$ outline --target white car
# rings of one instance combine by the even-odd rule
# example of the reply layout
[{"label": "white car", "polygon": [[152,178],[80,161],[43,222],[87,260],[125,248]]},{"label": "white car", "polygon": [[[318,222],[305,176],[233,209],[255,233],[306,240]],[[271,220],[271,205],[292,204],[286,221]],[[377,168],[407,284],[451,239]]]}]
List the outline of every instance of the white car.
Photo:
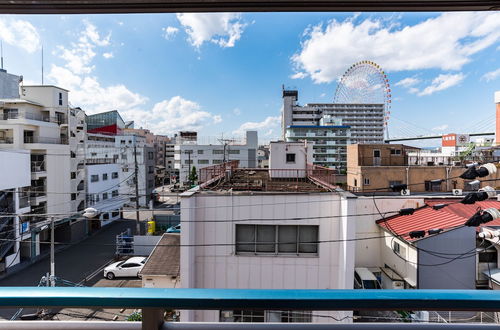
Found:
[{"label": "white car", "polygon": [[132,257],[127,260],[114,263],[104,268],[104,277],[111,280],[117,277],[138,277],[138,274],[143,268],[147,258],[145,257]]}]

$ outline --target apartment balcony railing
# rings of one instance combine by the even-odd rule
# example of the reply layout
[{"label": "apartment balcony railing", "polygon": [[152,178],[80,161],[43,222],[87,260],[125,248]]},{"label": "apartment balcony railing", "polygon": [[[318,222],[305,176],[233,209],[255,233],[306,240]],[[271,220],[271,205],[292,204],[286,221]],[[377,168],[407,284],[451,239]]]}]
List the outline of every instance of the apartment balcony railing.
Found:
[{"label": "apartment balcony railing", "polygon": [[42,114],[30,113],[21,112],[19,113],[7,112],[9,113],[3,113],[0,117],[0,119],[5,120],[25,119],[39,121],[57,123],[58,125],[67,124],[67,118],[65,115],[57,116],[50,116]]},{"label": "apartment balcony railing", "polygon": [[67,287],[0,287],[0,307],[43,307],[64,308],[78,307],[105,308],[142,308],[142,322],[62,321],[0,321],[0,329],[149,329],[201,329],[205,330],[238,329],[255,329],[259,330],[274,329],[395,329],[489,329],[497,325],[479,324],[454,324],[409,322],[391,323],[333,323],[328,324],[302,323],[186,323],[176,322],[168,323],[164,321],[165,308],[180,310],[306,310],[316,311],[385,310],[425,311],[442,310],[465,311],[500,311],[500,295],[494,291],[480,290],[244,290],[222,289],[183,289],[129,288]]},{"label": "apartment balcony railing", "polygon": [[65,138],[59,137],[50,137],[30,136],[25,136],[24,139],[24,143],[29,144],[37,143],[44,144],[68,144],[68,140],[65,136]]},{"label": "apartment balcony railing", "polygon": [[24,196],[19,196],[19,208],[24,208],[30,206],[30,197],[27,195],[22,195]]},{"label": "apartment balcony railing", "polygon": [[0,144],[13,144],[13,138],[9,137],[0,137]]},{"label": "apartment balcony railing", "polygon": [[31,161],[31,172],[42,172],[46,171],[45,165],[45,161]]}]

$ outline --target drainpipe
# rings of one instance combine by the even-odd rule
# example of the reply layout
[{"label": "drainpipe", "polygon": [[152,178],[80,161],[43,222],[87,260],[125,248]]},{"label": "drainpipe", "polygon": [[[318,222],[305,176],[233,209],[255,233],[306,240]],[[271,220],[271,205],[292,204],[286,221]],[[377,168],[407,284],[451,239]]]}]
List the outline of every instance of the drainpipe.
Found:
[{"label": "drainpipe", "polygon": [[406,183],[408,187],[410,183],[409,182],[409,169],[411,168],[407,167],[406,168]]},{"label": "drainpipe", "polygon": [[447,191],[451,190],[449,188],[449,176],[451,168],[450,167],[446,167],[446,191]]}]

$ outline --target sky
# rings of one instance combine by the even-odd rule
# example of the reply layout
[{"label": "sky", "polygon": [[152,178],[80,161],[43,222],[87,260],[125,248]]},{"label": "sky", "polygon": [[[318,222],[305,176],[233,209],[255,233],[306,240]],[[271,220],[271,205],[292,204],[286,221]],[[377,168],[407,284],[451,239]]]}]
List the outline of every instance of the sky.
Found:
[{"label": "sky", "polygon": [[23,75],[25,84],[40,84],[42,77],[42,46],[44,57],[44,83],[56,85],[70,90],[70,104],[83,108],[88,114],[117,109],[125,120],[134,120],[136,127],[148,128],[158,134],[172,135],[180,130],[197,130],[201,136],[218,137],[242,136],[247,129],[258,130],[261,143],[280,137],[280,114],[282,107],[282,86],[299,90],[299,104],[332,102],[340,78],[351,65],[359,61],[368,60],[377,63],[386,73],[391,85],[391,116],[389,120],[389,135],[393,137],[439,133],[464,133],[492,131],[494,124],[494,91],[500,91],[500,12],[460,12],[456,13],[253,13],[86,15],[0,15],[0,39],[3,43],[4,67],[10,73]]}]

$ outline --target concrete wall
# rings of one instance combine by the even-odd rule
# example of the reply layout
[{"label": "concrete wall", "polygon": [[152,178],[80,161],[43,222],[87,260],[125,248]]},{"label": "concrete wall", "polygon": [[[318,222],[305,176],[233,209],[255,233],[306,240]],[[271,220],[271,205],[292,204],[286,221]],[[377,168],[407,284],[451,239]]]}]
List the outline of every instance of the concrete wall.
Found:
[{"label": "concrete wall", "polygon": [[0,164],[0,190],[12,189],[14,188],[30,186],[31,182],[30,153],[26,150],[1,150],[0,155],[1,159]]},{"label": "concrete wall", "polygon": [[[381,260],[383,264],[388,266],[405,279],[405,280],[410,286],[414,287],[418,285],[417,273],[418,253],[415,247],[406,242],[396,238],[391,234],[383,230],[384,239],[379,241],[381,245]],[[393,251],[395,244],[400,244],[400,251],[399,255]]]},{"label": "concrete wall", "polygon": [[139,256],[149,256],[161,238],[161,236],[144,236],[134,235],[134,255]]},{"label": "concrete wall", "polygon": [[[111,195],[112,190],[119,190],[118,184],[120,183],[119,176],[113,180],[112,173],[116,171],[117,175],[120,171],[120,166],[117,164],[94,164],[92,165],[87,165],[87,193],[90,194],[100,193],[100,198],[102,201],[102,194],[104,191],[109,193]],[[98,175],[99,181],[95,182],[91,182],[92,175]],[[107,180],[103,180],[103,174],[107,174],[108,177]],[[111,199],[111,196],[107,197]]]},{"label": "concrete wall", "polygon": [[[26,85],[21,88],[22,94],[22,98],[42,104],[46,107],[51,108],[56,108],[61,107],[68,108],[68,91],[58,87],[46,85],[42,86],[28,86]],[[59,105],[59,93],[63,94],[62,95],[62,105]]]},{"label": "concrete wall", "polygon": [[[271,178],[288,177],[306,177],[307,175],[306,169],[308,164],[312,164],[313,160],[313,151],[312,144],[307,144],[300,142],[271,142],[270,146],[269,167],[270,171],[269,173]],[[287,162],[287,154],[295,154],[295,162]],[[279,171],[282,170],[298,170],[301,172],[291,171]]]},{"label": "concrete wall", "polygon": [[12,74],[7,73],[5,70],[0,70],[0,98],[19,98],[19,83],[20,77]]},{"label": "concrete wall", "polygon": [[[466,258],[460,258],[449,262],[455,255],[450,254],[470,253],[474,253],[476,246],[476,232],[474,227],[464,227],[444,232],[440,234],[419,240],[416,244],[419,249],[424,249],[419,251],[418,260],[419,265],[418,270],[418,289],[467,289],[474,290],[476,287],[475,283],[476,273],[476,255]],[[432,252],[449,253],[445,258],[431,254]],[[426,265],[435,265],[437,266],[424,266]],[[444,263],[444,265],[437,265]]]},{"label": "concrete wall", "polygon": [[142,280],[142,287],[145,288],[175,288],[180,286],[178,277],[174,277],[166,275],[160,275],[156,276],[152,275],[143,275]]},{"label": "concrete wall", "polygon": [[[378,212],[376,206],[382,214],[388,212],[394,212],[404,208],[417,208],[424,205],[423,198],[416,197],[412,198],[397,196],[376,196],[376,198],[360,196],[356,202],[356,210],[352,213],[358,215],[356,218],[356,238],[359,239],[382,236],[382,231],[375,221],[383,218]],[[373,239],[360,240],[356,241],[355,267],[383,267],[385,262],[382,257],[382,239],[377,238]],[[396,214],[391,213],[388,216]],[[360,214],[366,214],[363,216]]]},{"label": "concrete wall", "polygon": [[[251,255],[235,254],[235,224],[319,225],[319,240],[341,240],[355,236],[355,219],[343,215],[355,213],[355,208],[352,200],[341,197],[338,193],[284,194],[268,194],[242,195],[194,193],[190,191],[181,196],[181,221],[183,225],[181,236],[181,245],[196,244],[207,245],[194,247],[181,247],[181,284],[185,288],[284,289],[347,289],[353,287],[354,257],[354,242],[344,242],[320,243],[318,255]],[[218,311],[191,311],[182,314],[183,320],[198,321],[219,321]],[[344,315],[343,312],[324,312],[334,316]],[[333,319],[323,318],[317,322],[334,322]],[[304,220],[285,220],[303,216]],[[213,243],[229,244],[225,246],[212,246]],[[242,219],[256,219],[250,222]],[[214,223],[208,220],[219,220]]]}]

